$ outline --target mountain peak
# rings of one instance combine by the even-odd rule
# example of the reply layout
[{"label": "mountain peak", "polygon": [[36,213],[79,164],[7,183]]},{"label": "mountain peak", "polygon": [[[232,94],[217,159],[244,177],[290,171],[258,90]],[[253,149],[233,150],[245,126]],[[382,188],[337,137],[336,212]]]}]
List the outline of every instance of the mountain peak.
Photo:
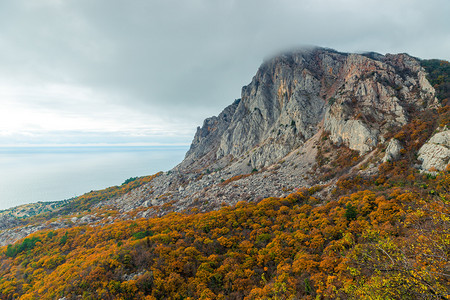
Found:
[{"label": "mountain peak", "polygon": [[426,79],[426,74],[418,60],[406,54],[388,54],[384,56],[376,53],[355,54],[341,53],[331,49],[316,47],[311,47],[280,54],[265,61],[258,70],[251,83],[242,88],[241,101],[226,108],[219,116],[205,120],[203,127],[199,128],[184,162],[179,167],[200,169],[210,165],[224,167],[236,159],[247,162],[250,169],[268,166],[299,147],[321,130],[329,131],[331,140],[338,145],[343,144],[362,153],[367,153],[383,141],[383,136],[390,128],[403,126],[409,119],[412,112],[422,110],[436,105],[435,91]]}]

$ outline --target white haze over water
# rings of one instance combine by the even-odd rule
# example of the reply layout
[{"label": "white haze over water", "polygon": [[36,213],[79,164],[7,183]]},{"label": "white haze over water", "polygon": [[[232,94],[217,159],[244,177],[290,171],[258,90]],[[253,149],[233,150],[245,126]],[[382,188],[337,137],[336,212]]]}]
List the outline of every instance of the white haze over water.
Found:
[{"label": "white haze over water", "polygon": [[160,171],[168,171],[182,160],[188,148],[187,146],[123,147],[6,147],[0,148],[0,210],[24,204],[42,201],[54,201],[67,199],[84,194],[92,190],[96,190],[122,184],[128,178],[138,176],[152,175]]}]

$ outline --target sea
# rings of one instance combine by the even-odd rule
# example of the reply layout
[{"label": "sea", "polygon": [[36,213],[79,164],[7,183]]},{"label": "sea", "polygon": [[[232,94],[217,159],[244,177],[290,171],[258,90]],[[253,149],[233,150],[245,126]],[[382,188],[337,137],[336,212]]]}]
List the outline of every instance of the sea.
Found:
[{"label": "sea", "polygon": [[85,146],[69,147],[0,147],[0,210],[9,208],[24,204],[42,201],[56,201],[73,198],[88,192],[122,184],[127,179],[133,177],[151,175],[161,171],[168,171],[182,161],[189,146]]}]

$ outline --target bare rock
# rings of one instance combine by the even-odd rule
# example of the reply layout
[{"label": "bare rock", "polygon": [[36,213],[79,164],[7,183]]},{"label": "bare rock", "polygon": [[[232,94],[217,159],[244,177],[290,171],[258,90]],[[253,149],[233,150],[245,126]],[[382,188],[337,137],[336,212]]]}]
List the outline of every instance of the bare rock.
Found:
[{"label": "bare rock", "polygon": [[418,159],[422,161],[422,170],[429,171],[430,169],[443,170],[448,166],[450,157],[450,130],[445,130],[445,131],[434,134],[427,143],[424,144],[420,149],[418,153],[419,155]]},{"label": "bare rock", "polygon": [[385,155],[382,160],[382,162],[393,161],[397,160],[400,156],[401,154],[401,150],[404,149],[401,143],[397,139],[393,138],[394,139],[391,139],[386,149]]},{"label": "bare rock", "polygon": [[259,69],[249,85],[243,87],[240,100],[236,101],[216,117],[206,119],[202,127],[198,129],[186,158],[176,169],[183,172],[195,170],[231,168],[239,173],[270,166],[301,146],[323,128],[330,133],[330,140],[337,144],[343,144],[363,154],[370,152],[379,142],[384,142],[383,135],[393,128],[402,126],[408,122],[411,113],[436,106],[435,91],[426,79],[424,70],[418,60],[406,54],[370,55],[340,53],[329,49],[317,48],[309,48],[280,55],[264,62]]},{"label": "bare rock", "polygon": [[341,76],[336,82],[334,94],[330,95],[330,107],[325,116],[324,129],[329,131],[331,140],[338,144],[343,143],[352,149],[364,153],[369,151],[382,141],[382,137],[390,128],[399,127],[407,123],[409,119],[409,111],[412,107],[416,110],[422,110],[427,107],[434,107],[436,100],[433,89],[424,76],[424,71],[417,60],[405,54],[378,56],[377,60],[362,55],[350,54],[342,68]]},{"label": "bare rock", "polygon": [[325,123],[325,130],[330,131],[330,138],[335,144],[339,145],[344,143],[346,145],[350,148],[358,151],[364,154],[368,152],[377,145],[378,141],[378,131],[369,129],[362,121],[358,120],[347,120],[327,115]]}]

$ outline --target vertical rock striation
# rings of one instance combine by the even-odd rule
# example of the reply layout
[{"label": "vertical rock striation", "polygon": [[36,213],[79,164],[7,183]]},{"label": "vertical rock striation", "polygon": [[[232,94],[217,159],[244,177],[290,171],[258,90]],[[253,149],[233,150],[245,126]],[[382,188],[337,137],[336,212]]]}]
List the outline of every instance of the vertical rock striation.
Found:
[{"label": "vertical rock striation", "polygon": [[228,107],[217,117],[206,119],[202,127],[198,129],[186,158],[176,169],[201,169],[212,165],[222,167],[238,162],[245,164],[250,168],[258,168],[270,165],[299,147],[323,128],[335,145],[343,144],[363,154],[371,150],[380,142],[384,142],[383,134],[407,123],[412,113],[436,105],[435,91],[425,77],[425,73],[418,60],[406,54],[382,55],[374,53],[366,54],[349,54],[321,48],[310,48],[277,56],[264,62],[259,69],[249,85],[243,87],[241,99]]}]

